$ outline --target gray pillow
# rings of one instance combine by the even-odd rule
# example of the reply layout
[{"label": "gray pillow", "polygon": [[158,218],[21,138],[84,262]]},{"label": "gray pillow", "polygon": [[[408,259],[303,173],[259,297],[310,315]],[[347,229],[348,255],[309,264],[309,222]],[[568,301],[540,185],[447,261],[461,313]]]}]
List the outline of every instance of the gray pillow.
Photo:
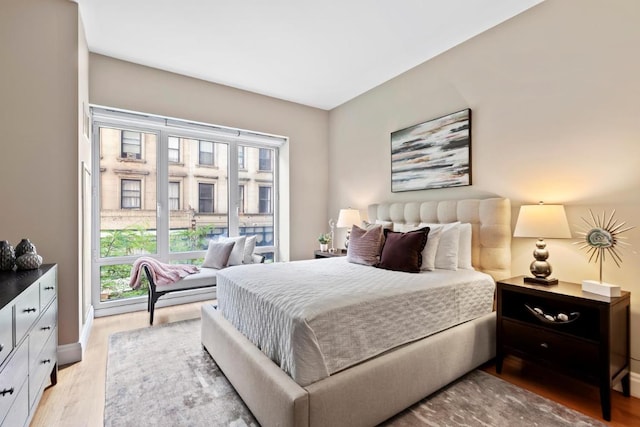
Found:
[{"label": "gray pillow", "polygon": [[206,255],[202,265],[202,267],[220,269],[226,267],[231,253],[235,245],[235,241],[225,242],[218,242],[210,241]]}]

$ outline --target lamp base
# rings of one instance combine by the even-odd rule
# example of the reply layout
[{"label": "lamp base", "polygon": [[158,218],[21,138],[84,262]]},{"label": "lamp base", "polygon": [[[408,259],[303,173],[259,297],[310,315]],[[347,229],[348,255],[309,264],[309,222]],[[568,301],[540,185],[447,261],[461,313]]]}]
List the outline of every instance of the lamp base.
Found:
[{"label": "lamp base", "polygon": [[542,278],[526,276],[524,278],[524,282],[527,283],[532,283],[544,285],[548,286],[553,285],[557,285],[558,283],[558,279],[554,278]]}]

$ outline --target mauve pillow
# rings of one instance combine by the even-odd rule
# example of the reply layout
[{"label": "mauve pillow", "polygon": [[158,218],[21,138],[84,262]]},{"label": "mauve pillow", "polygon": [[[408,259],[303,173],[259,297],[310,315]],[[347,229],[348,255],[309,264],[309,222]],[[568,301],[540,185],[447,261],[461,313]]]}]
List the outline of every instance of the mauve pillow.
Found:
[{"label": "mauve pillow", "polygon": [[422,262],[422,252],[427,242],[429,230],[429,226],[421,229],[404,233],[385,230],[385,241],[382,250],[380,262],[377,267],[390,270],[407,272],[412,273],[419,273]]},{"label": "mauve pillow", "polygon": [[383,229],[381,225],[372,226],[365,230],[353,224],[351,231],[347,253],[347,261],[354,263],[373,266],[379,262],[381,249],[383,240]]}]

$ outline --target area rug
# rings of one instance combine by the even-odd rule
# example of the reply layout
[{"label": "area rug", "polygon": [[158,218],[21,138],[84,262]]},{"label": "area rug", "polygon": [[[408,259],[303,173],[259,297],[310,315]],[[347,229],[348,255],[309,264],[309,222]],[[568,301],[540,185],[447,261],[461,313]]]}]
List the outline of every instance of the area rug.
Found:
[{"label": "area rug", "polygon": [[[259,425],[200,342],[200,319],[195,319],[114,334],[109,337],[104,425],[108,427],[132,426],[220,426],[239,427]],[[385,427],[424,426],[434,427],[457,426],[573,426],[605,426],[598,421],[479,370],[475,370],[383,423]]]}]

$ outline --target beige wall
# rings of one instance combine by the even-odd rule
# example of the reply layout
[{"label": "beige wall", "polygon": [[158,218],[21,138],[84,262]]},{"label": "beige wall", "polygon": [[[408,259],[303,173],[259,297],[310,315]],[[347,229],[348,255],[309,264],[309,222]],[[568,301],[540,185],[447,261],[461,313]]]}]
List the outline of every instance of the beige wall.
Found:
[{"label": "beige wall", "polygon": [[[622,269],[611,262],[604,263],[604,279],[632,292],[632,368],[640,373],[640,162],[640,54],[640,2],[633,0],[548,0],[538,6],[356,98],[330,112],[330,198],[328,216],[336,216],[339,208],[349,206],[364,208],[371,202],[478,197],[497,195],[510,198],[514,204],[513,219],[515,224],[519,204],[541,201],[565,203],[575,238],[578,225],[591,207],[597,212],[616,210],[619,218],[639,227],[625,234],[633,246],[624,252]],[[473,110],[472,145],[473,186],[463,188],[397,193],[390,193],[390,132],[467,107]],[[549,240],[550,260],[557,278],[572,281],[597,278],[597,267],[569,240]],[[533,239],[513,239],[513,275],[527,273],[534,246]]]},{"label": "beige wall", "polygon": [[0,128],[2,132],[2,153],[0,157],[0,239],[9,240],[14,246],[22,237],[29,237],[46,263],[58,263],[59,341],[60,345],[77,342],[79,333],[78,228],[78,90],[78,5],[67,0],[3,0],[0,15],[0,57],[2,61],[0,84]]},{"label": "beige wall", "polygon": [[284,259],[299,259],[310,258],[317,245],[316,236],[328,228],[325,221],[328,184],[328,112],[313,108],[191,78],[95,54],[90,54],[90,101],[94,104],[262,132],[290,137],[289,142],[280,153],[281,161],[288,160],[289,172],[281,171],[281,184],[289,189],[289,201],[283,191],[280,200],[289,204],[288,209],[280,210],[280,218],[284,228],[281,241]]}]

